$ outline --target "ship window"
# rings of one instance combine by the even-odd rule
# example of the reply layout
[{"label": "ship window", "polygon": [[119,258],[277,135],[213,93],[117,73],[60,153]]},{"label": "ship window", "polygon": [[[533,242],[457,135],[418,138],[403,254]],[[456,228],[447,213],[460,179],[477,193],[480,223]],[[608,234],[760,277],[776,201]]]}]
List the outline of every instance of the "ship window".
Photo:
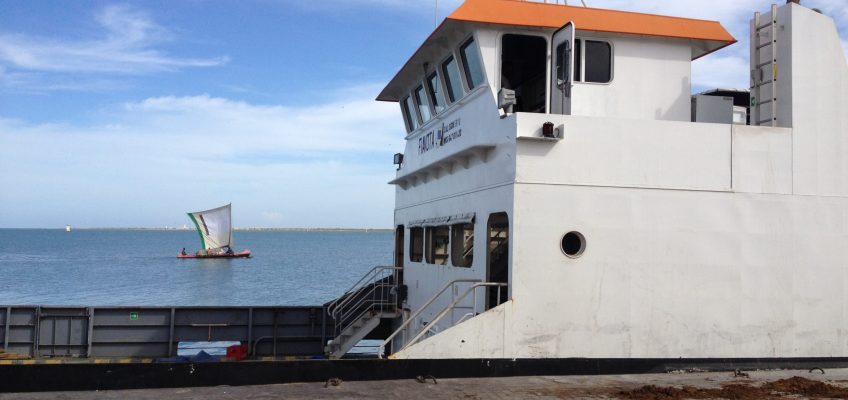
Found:
[{"label": "ship window", "polygon": [[464,223],[462,224],[456,224],[452,226],[451,251],[452,264],[457,267],[471,267],[473,260],[474,238],[474,225],[471,223]]},{"label": "ship window", "polygon": [[590,40],[585,40],[577,39],[575,48],[576,54],[575,77],[575,81],[595,83],[609,83],[612,78],[612,48],[609,42]]},{"label": "ship window", "polygon": [[418,106],[419,113],[423,119],[421,121],[425,123],[431,119],[431,113],[428,99],[423,86],[419,86],[414,93],[416,102]]},{"label": "ship window", "polygon": [[557,46],[555,53],[556,60],[555,67],[556,65],[555,76],[558,86],[561,81],[563,83],[567,81],[569,77],[566,76],[566,71],[569,69],[568,60],[562,61],[565,57],[566,51],[568,48],[568,42],[564,42]]},{"label": "ship window", "polygon": [[543,37],[511,34],[503,35],[501,55],[501,87],[515,91],[516,103],[514,107],[514,112],[526,112],[545,113],[546,92],[547,42]]},{"label": "ship window", "polygon": [[439,265],[446,265],[448,258],[449,234],[449,227],[447,226],[426,227],[425,253],[427,263]]},{"label": "ship window", "polygon": [[462,59],[463,67],[468,85],[471,90],[483,82],[483,71],[478,51],[472,38],[461,47],[460,51]]},{"label": "ship window", "polygon": [[461,80],[456,61],[452,55],[442,64],[442,71],[445,78],[446,89],[450,102],[454,102],[462,96],[462,89]]},{"label": "ship window", "polygon": [[410,261],[413,262],[421,262],[423,258],[423,228],[419,227],[410,228],[410,249],[409,247]]},{"label": "ship window", "polygon": [[408,131],[413,131],[419,127],[419,122],[415,110],[412,98],[408,96],[402,101],[401,105],[405,121],[406,121]]},{"label": "ship window", "polygon": [[435,113],[441,112],[445,107],[445,102],[444,95],[442,91],[440,83],[439,78],[436,72],[433,72],[427,79],[428,89],[431,98],[433,102]]},{"label": "ship window", "polygon": [[565,255],[571,258],[576,258],[581,256],[585,250],[586,246],[586,241],[584,236],[580,232],[572,231],[565,234],[561,240],[561,249]]}]

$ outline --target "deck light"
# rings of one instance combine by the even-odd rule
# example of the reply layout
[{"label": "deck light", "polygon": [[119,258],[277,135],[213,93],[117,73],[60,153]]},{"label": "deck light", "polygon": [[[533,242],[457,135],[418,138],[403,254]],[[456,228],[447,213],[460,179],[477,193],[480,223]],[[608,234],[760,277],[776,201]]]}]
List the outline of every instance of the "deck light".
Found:
[{"label": "deck light", "polygon": [[505,88],[501,88],[498,92],[498,109],[502,111],[501,118],[513,112],[513,108],[516,103],[515,91],[510,89]]},{"label": "deck light", "polygon": [[404,154],[402,153],[395,153],[393,159],[393,164],[398,166],[398,170],[400,169],[402,162],[403,164]]}]

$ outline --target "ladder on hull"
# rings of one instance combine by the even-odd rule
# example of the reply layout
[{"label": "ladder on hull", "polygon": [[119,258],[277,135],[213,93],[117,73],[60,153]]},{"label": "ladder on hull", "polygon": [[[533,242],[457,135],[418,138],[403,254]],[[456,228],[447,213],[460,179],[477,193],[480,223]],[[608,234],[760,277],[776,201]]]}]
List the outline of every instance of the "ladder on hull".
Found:
[{"label": "ladder on hull", "polygon": [[751,30],[751,46],[752,50],[751,59],[751,106],[752,112],[751,125],[777,127],[777,104],[778,100],[777,85],[778,75],[777,52],[777,5],[773,4],[771,8],[770,19],[766,24],[761,22],[761,13],[755,12],[753,26]]}]

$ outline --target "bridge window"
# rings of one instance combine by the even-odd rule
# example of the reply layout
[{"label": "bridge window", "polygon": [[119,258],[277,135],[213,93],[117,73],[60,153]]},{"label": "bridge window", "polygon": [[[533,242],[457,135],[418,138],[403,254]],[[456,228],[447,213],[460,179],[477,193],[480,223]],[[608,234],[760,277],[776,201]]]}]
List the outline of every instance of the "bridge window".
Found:
[{"label": "bridge window", "polygon": [[415,107],[413,101],[411,97],[407,96],[401,103],[403,114],[406,124],[408,131],[412,131],[418,128],[420,124],[415,111]]},{"label": "bridge window", "polygon": [[449,234],[450,231],[448,226],[426,227],[425,253],[427,263],[439,265],[446,265],[448,258]]},{"label": "bridge window", "polygon": [[419,87],[415,89],[414,95],[415,97],[415,101],[418,106],[419,113],[422,118],[422,122],[427,123],[432,117],[431,113],[428,99],[423,86],[419,86]]},{"label": "bridge window", "polygon": [[459,99],[462,95],[462,85],[456,61],[452,55],[442,64],[442,72],[445,79],[446,90],[451,103]]},{"label": "bridge window", "polygon": [[410,249],[409,247],[410,261],[413,262],[421,262],[423,258],[423,239],[424,235],[423,228],[419,227],[411,227],[410,230]]},{"label": "bridge window", "polygon": [[575,81],[579,82],[600,83],[607,83],[611,82],[612,76],[612,48],[610,43],[602,41],[577,39],[575,42]]},{"label": "bridge window", "polygon": [[472,39],[471,39],[461,46],[460,51],[465,75],[469,88],[472,89],[480,85],[483,81],[483,71],[477,47]]},{"label": "bridge window", "polygon": [[515,90],[516,104],[513,111],[520,112],[545,113],[546,87],[547,42],[543,37],[511,34],[503,35],[501,55],[501,88]]},{"label": "bridge window", "polygon": [[463,223],[461,224],[456,224],[452,226],[451,251],[452,264],[457,267],[470,267],[473,261],[474,239],[474,225],[471,223]]},{"label": "bridge window", "polygon": [[445,102],[444,95],[442,91],[438,75],[435,71],[427,77],[427,85],[430,96],[433,102],[433,106],[435,113],[441,112],[445,107]]}]

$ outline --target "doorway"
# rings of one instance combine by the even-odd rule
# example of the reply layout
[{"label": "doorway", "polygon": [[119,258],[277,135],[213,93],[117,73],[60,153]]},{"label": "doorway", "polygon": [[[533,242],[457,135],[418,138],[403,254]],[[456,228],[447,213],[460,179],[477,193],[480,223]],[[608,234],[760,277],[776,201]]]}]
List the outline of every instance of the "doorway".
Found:
[{"label": "doorway", "polygon": [[514,112],[546,113],[546,91],[547,42],[544,37],[513,34],[507,34],[502,37],[501,64],[501,87],[515,91],[516,104],[514,108]]},{"label": "doorway", "polygon": [[506,283],[506,286],[498,287],[487,287],[486,306],[487,310],[497,306],[508,299],[509,285],[509,224],[508,215],[504,212],[490,214],[487,225],[487,270],[486,281],[491,282]]}]

